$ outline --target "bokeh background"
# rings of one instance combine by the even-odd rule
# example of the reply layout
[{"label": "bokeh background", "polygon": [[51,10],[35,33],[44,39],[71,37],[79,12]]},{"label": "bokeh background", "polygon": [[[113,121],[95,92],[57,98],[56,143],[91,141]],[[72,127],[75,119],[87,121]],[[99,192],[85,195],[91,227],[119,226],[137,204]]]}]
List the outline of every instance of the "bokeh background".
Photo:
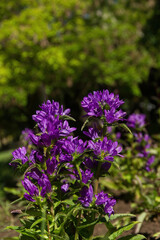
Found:
[{"label": "bokeh background", "polygon": [[[125,100],[124,110],[129,114],[135,111],[147,114],[149,132],[153,134],[160,131],[159,121],[160,117],[160,0],[150,0],[47,0],[0,0],[0,167],[1,171],[0,178],[0,195],[1,203],[10,197],[3,187],[15,186],[16,176],[8,165],[12,157],[11,154],[12,150],[20,145],[20,135],[23,129],[33,127],[32,115],[46,99],[51,99],[58,101],[67,108],[71,108],[73,118],[79,119],[81,111],[80,103],[83,97],[92,91],[106,89],[120,95],[121,99]],[[79,120],[75,124],[79,130]]]}]

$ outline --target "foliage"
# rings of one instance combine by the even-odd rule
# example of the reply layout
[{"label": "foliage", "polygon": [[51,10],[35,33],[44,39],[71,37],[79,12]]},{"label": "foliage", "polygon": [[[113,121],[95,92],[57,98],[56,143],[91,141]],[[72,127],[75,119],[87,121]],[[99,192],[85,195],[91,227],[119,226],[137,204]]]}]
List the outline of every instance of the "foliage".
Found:
[{"label": "foliage", "polygon": [[[145,127],[146,125],[146,118],[144,114],[131,114],[127,120],[127,125],[131,127],[133,134],[127,133],[123,133],[117,132],[113,138],[119,135],[119,139],[125,150],[124,154],[124,158],[120,160],[116,159],[120,169],[121,170],[112,168],[111,175],[108,179],[101,181],[101,184],[107,188],[114,190],[120,190],[124,194],[130,197],[131,204],[133,212],[138,214],[137,219],[140,223],[137,225],[136,232],[139,232],[144,220],[146,220],[159,213],[160,206],[159,189],[159,176],[160,171],[159,166],[159,156],[160,148],[158,143],[149,136]],[[114,135],[112,131],[112,136]]]},{"label": "foliage", "polygon": [[[135,95],[141,95],[137,84],[148,77],[148,69],[152,61],[146,50],[142,47],[138,49],[138,42],[142,33],[142,27],[151,13],[146,14],[149,9],[148,4],[144,1],[136,5],[128,1],[108,2],[104,1],[92,3],[92,1],[80,1],[70,0],[66,3],[63,1],[49,1],[44,0],[35,2],[22,0],[20,1],[8,1],[7,5],[1,1],[1,25],[0,40],[1,44],[0,55],[1,79],[1,90],[0,95],[3,96],[3,101],[8,101],[12,99],[18,104],[25,106],[27,102],[27,95],[33,93],[40,86],[45,86],[47,94],[51,95],[54,90],[60,88],[61,89],[70,88],[73,84],[75,89],[77,84],[81,83],[81,89],[86,91],[98,83],[112,86],[127,87],[129,92]],[[5,10],[9,10],[7,14]],[[134,78],[134,82],[130,80]]]},{"label": "foliage", "polygon": [[[14,139],[18,139],[20,132],[15,132],[17,123],[20,124],[20,131],[26,127],[33,127],[29,117],[45,99],[53,98],[69,106],[73,109],[74,116],[78,115],[77,111],[77,107],[82,96],[87,94],[94,89],[101,89],[108,86],[119,91],[124,98],[131,99],[130,108],[137,102],[142,94],[139,84],[147,81],[151,66],[157,68],[158,64],[155,60],[156,51],[152,53],[151,48],[141,43],[142,38],[148,39],[148,33],[144,34],[149,20],[154,14],[154,1],[118,0],[119,1],[109,0],[96,1],[86,0],[70,0],[66,1],[58,0],[39,0],[35,1],[27,0],[9,0],[7,1],[1,0],[0,7],[0,85],[1,110],[0,117],[2,119],[3,137],[10,134],[14,135]],[[3,119],[9,119],[12,115],[12,122],[9,124],[3,121]]]}]

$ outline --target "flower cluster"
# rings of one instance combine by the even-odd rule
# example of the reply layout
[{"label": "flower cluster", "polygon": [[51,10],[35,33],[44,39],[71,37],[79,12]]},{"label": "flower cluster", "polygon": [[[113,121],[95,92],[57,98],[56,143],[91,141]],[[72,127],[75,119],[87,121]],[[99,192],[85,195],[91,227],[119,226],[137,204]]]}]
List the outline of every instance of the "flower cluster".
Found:
[{"label": "flower cluster", "polygon": [[146,124],[146,118],[145,114],[140,114],[132,113],[128,118],[127,123],[129,127],[133,128],[133,132],[135,139],[137,143],[137,148],[138,152],[137,156],[143,158],[145,158],[146,162],[145,168],[148,172],[151,171],[151,165],[154,161],[155,160],[155,156],[152,156],[150,153],[150,149],[152,141],[151,137],[146,133],[143,132],[144,128],[144,127]]},{"label": "flower cluster", "polygon": [[146,116],[143,114],[134,113],[132,114],[128,117],[128,118],[127,122],[129,127],[136,129],[134,128],[138,127],[136,128],[141,128],[145,126],[146,122],[145,121]]},{"label": "flower cluster", "polygon": [[120,100],[118,95],[114,95],[113,93],[109,93],[109,91],[108,90],[104,90],[102,91],[94,91],[92,95],[92,93],[88,94],[88,96],[83,98],[83,100],[81,103],[82,107],[87,114],[88,116],[99,117],[105,117],[107,123],[112,124],[112,123],[123,119],[126,114],[127,113],[121,110],[116,110],[125,102],[122,100]]},{"label": "flower cluster", "polygon": [[[27,192],[23,196],[30,201],[35,202],[40,198],[42,202],[44,198],[52,199],[56,196],[61,196],[63,199],[76,193],[77,201],[85,207],[95,206],[93,207],[101,206],[106,214],[110,215],[114,213],[113,208],[116,202],[113,198],[108,197],[108,195],[103,192],[97,193],[94,184],[94,180],[99,178],[101,174],[107,173],[115,157],[116,156],[123,157],[120,153],[122,151],[122,147],[118,145],[117,141],[114,142],[108,139],[102,125],[102,129],[98,129],[94,126],[88,128],[88,131],[84,131],[84,133],[89,139],[85,141],[72,135],[76,128],[70,127],[68,119],[71,119],[70,115],[70,109],[63,110],[63,106],[60,106],[58,102],[48,100],[48,101],[40,106],[41,110],[36,111],[36,115],[33,115],[33,119],[36,123],[37,128],[35,132],[27,129],[24,133],[27,141],[32,145],[28,149],[24,147],[18,149],[13,152],[13,160],[10,164],[16,167],[19,165],[27,165],[27,169],[25,172],[24,179],[22,183]],[[101,117],[105,123],[110,124],[116,121],[122,120],[126,113],[121,110],[117,110],[124,102],[120,100],[118,95],[115,95],[107,90],[103,90],[102,92],[98,91],[85,97],[81,103],[88,116]],[[16,162],[16,160],[20,160],[21,162]]]}]

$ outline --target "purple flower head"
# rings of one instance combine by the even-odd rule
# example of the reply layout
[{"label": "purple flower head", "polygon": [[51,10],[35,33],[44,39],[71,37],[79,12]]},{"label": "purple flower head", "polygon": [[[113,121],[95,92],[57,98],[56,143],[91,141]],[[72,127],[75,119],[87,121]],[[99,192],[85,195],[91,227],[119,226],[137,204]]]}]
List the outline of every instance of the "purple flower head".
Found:
[{"label": "purple flower head", "polygon": [[130,115],[127,121],[128,122],[127,125],[132,128],[137,128],[135,127],[141,128],[146,124],[145,120],[146,116],[143,114],[138,114],[134,113]]},{"label": "purple flower head", "polygon": [[32,168],[29,173],[28,171],[25,175],[26,176],[28,176],[30,180],[30,178],[31,178],[37,181],[41,178],[42,174],[39,169],[35,167],[36,168]]},{"label": "purple flower head", "polygon": [[32,142],[30,138],[30,134],[34,132],[30,129],[26,128],[22,131],[22,135],[24,139],[28,144],[32,144]]},{"label": "purple flower head", "polygon": [[96,168],[97,170],[98,164],[98,160],[97,162],[96,157],[92,159],[88,157],[85,157],[84,161],[83,162],[83,163],[85,166],[86,167],[89,169],[90,169],[94,171]]},{"label": "purple flower head", "polygon": [[112,132],[112,127],[110,126],[107,127],[107,132],[110,133]]},{"label": "purple flower head", "polygon": [[107,215],[108,213],[109,218],[111,215],[112,214],[114,214],[113,206],[116,204],[116,200],[112,198],[108,198],[108,200],[105,205],[104,207],[104,211]]},{"label": "purple flower head", "polygon": [[101,169],[102,172],[108,172],[109,168],[110,170],[111,164],[110,162],[106,162],[102,164]]},{"label": "purple flower head", "polygon": [[59,141],[61,144],[61,149],[62,149],[64,153],[71,154],[75,154],[73,153],[79,154],[83,153],[86,148],[87,142],[86,140],[85,143],[82,139],[78,139],[78,137],[69,136],[68,138],[64,139],[63,139],[60,141]]},{"label": "purple flower head", "polygon": [[25,178],[23,182],[22,180],[22,183],[24,187],[29,193],[29,195],[27,194],[24,195],[25,198],[30,201],[36,201],[31,197],[37,196],[39,195],[39,191],[37,187],[26,177]]},{"label": "purple flower head", "polygon": [[39,187],[40,185],[42,187],[41,194],[42,197],[45,197],[46,193],[50,192],[51,190],[51,184],[46,174],[42,174],[41,178],[38,180]]},{"label": "purple flower head", "polygon": [[116,134],[116,139],[120,139],[121,138],[121,134],[122,133],[118,132]]},{"label": "purple flower head", "polygon": [[151,167],[150,169],[151,164],[155,161],[155,156],[151,156],[148,160],[146,164],[145,168],[149,173],[151,171]]},{"label": "purple flower head", "polygon": [[137,142],[141,143],[143,141],[147,143],[147,146],[148,144],[151,140],[150,136],[148,134],[144,134],[141,132],[137,133],[134,133],[135,138]]},{"label": "purple flower head", "polygon": [[65,109],[67,110],[63,111],[63,106],[59,106],[59,103],[57,102],[52,101],[52,102],[48,100],[47,102],[42,104],[42,106],[40,106],[41,110],[36,111],[36,114],[32,116],[33,120],[36,122],[37,122],[39,129],[44,133],[48,132],[48,134],[54,136],[54,137],[57,136],[58,132],[59,131],[56,131],[60,129],[60,133],[62,136],[66,136],[69,133],[75,130],[74,128],[70,128],[67,121],[63,121],[59,119],[60,116],[69,115],[70,111],[70,109]]},{"label": "purple flower head", "polygon": [[122,151],[122,147],[120,146],[118,146],[118,142],[117,141],[113,142],[112,140],[108,140],[107,137],[103,137],[105,138],[101,141],[101,140],[96,141],[98,142],[93,142],[91,139],[88,143],[88,148],[92,150],[93,150],[94,154],[98,156],[100,155],[104,157],[104,160],[111,161],[115,160],[114,159],[114,155],[115,156],[117,155],[122,157],[122,155],[118,154]]},{"label": "purple flower head", "polygon": [[[28,161],[28,157],[26,155],[27,151],[26,153],[26,148],[24,147],[20,148],[19,148],[12,152],[13,158],[12,160],[16,160],[20,159],[22,162],[22,164],[24,164]],[[16,163],[12,163],[12,162],[9,164],[16,167],[18,164]]]},{"label": "purple flower head", "polygon": [[33,144],[37,146],[41,145],[40,142],[40,136],[38,136],[33,133],[29,133],[29,136],[32,143]]},{"label": "purple flower head", "polygon": [[81,169],[82,177],[82,182],[86,184],[87,184],[89,180],[93,177],[93,172],[92,174],[91,170],[88,169],[84,171],[82,170]]},{"label": "purple flower head", "polygon": [[68,121],[64,120],[62,116],[67,115],[69,114],[70,110],[68,109],[64,111],[63,110],[63,106],[60,107],[58,102],[50,101],[48,99],[47,103],[43,103],[41,107],[40,105],[41,110],[36,111],[36,114],[32,116],[34,121],[36,121],[39,128],[42,133],[39,137],[35,138],[37,137],[31,135],[31,139],[34,144],[37,145],[42,145],[49,146],[51,143],[53,139],[57,139],[61,136],[67,136],[71,133],[77,129],[73,127],[72,128],[69,126]]},{"label": "purple flower head", "polygon": [[76,128],[72,127],[70,127],[68,121],[64,120],[66,121],[60,123],[60,128],[61,128],[60,132],[60,136],[66,136],[71,135],[69,134],[76,130]]},{"label": "purple flower head", "polygon": [[47,102],[42,104],[42,106],[40,106],[41,110],[36,111],[36,114],[32,116],[33,120],[37,122],[40,129],[43,133],[46,129],[45,130],[45,126],[46,128],[45,123],[46,125],[49,119],[52,120],[58,116],[69,115],[70,111],[70,109],[65,109],[67,110],[63,111],[63,105],[59,106],[59,103],[52,100],[52,103],[49,99]]},{"label": "purple flower head", "polygon": [[51,173],[52,175],[55,170],[56,170],[58,163],[55,156],[53,156],[50,160],[50,158],[46,160],[47,169],[47,173],[51,175]]},{"label": "purple flower head", "polygon": [[126,112],[121,111],[123,110],[116,111],[116,109],[114,108],[109,109],[111,110],[104,110],[105,118],[106,116],[106,121],[111,124],[112,123],[116,121],[123,120],[125,115],[126,115]]},{"label": "purple flower head", "polygon": [[40,151],[34,150],[32,150],[30,156],[31,157],[29,157],[33,164],[34,163],[39,163],[39,162],[43,163],[44,159],[43,155]]},{"label": "purple flower head", "polygon": [[98,205],[102,205],[103,203],[104,207],[104,212],[109,215],[110,218],[110,215],[114,213],[113,207],[116,203],[116,200],[112,198],[109,198],[107,193],[106,195],[102,190],[99,194],[95,195],[96,199],[95,204]]},{"label": "purple flower head", "polygon": [[79,201],[81,202],[83,206],[88,207],[89,207],[90,203],[92,202],[93,194],[93,188],[91,184],[88,189],[87,185],[86,187],[85,185],[80,192],[81,196],[80,198],[79,196]]},{"label": "purple flower head", "polygon": [[69,184],[68,183],[64,183],[61,187],[61,189],[63,192],[67,192],[69,188]]},{"label": "purple flower head", "polygon": [[84,110],[87,114],[89,116],[102,117],[103,114],[105,114],[106,120],[108,123],[112,123],[115,121],[122,120],[126,113],[121,110],[117,111],[115,110],[118,108],[125,102],[121,100],[119,100],[119,96],[112,93],[110,94],[108,90],[104,90],[102,91],[94,91],[92,95],[92,93],[88,94],[88,96],[83,98],[81,104]]},{"label": "purple flower head", "polygon": [[102,191],[98,194],[94,196],[97,198],[96,199],[95,204],[98,205],[105,204],[108,200],[108,194],[107,194]]},{"label": "purple flower head", "polygon": [[93,140],[98,139],[101,135],[101,133],[97,130],[99,129],[90,127],[89,129],[88,127],[88,133],[87,131],[83,131],[84,134]]}]

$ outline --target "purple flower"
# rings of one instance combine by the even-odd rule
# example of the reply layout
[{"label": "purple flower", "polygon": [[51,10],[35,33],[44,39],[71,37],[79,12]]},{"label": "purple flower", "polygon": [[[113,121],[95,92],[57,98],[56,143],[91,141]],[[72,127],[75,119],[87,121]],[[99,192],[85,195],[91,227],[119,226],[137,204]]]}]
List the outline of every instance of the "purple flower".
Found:
[{"label": "purple flower", "polygon": [[60,123],[60,128],[61,128],[60,132],[60,136],[67,136],[71,133],[77,129],[73,127],[70,127],[68,121],[64,120],[66,121]]},{"label": "purple flower", "polygon": [[52,121],[57,116],[69,115],[70,111],[70,109],[65,109],[67,110],[63,111],[63,105],[59,106],[59,103],[52,100],[52,103],[49,99],[47,102],[42,104],[42,106],[40,106],[41,110],[36,111],[36,114],[32,116],[33,120],[37,122],[39,127],[40,128],[42,132],[44,132],[46,128],[46,125],[49,119]]},{"label": "purple flower", "polygon": [[22,181],[22,183],[24,187],[29,193],[29,195],[27,194],[24,195],[25,198],[30,201],[36,201],[31,197],[37,196],[39,195],[39,191],[37,187],[35,187],[37,186],[33,184],[29,179],[25,177],[24,181]]},{"label": "purple flower", "polygon": [[78,139],[78,137],[69,136],[68,138],[64,139],[63,139],[60,141],[62,148],[66,153],[71,154],[75,153],[79,154],[83,153],[86,148],[87,142],[86,140],[84,143],[82,139]]},{"label": "purple flower", "polygon": [[63,192],[67,192],[69,188],[69,184],[67,183],[66,183],[62,185],[61,188]]},{"label": "purple flower", "polygon": [[47,172],[47,173],[51,175],[51,173],[52,175],[55,170],[58,164],[58,163],[55,156],[53,156],[50,160],[50,158],[46,160]]},{"label": "purple flower", "polygon": [[85,185],[80,192],[81,196],[80,198],[79,196],[79,201],[81,202],[83,206],[88,207],[89,207],[90,203],[92,202],[93,194],[93,188],[91,184],[88,189],[87,185],[86,187]]},{"label": "purple flower", "polygon": [[123,110],[116,111],[116,109],[114,108],[109,109],[111,110],[104,110],[105,118],[106,116],[106,121],[110,124],[116,121],[123,120],[123,119],[126,114],[126,112],[121,111]]},{"label": "purple flower", "polygon": [[134,113],[130,115],[127,121],[128,122],[127,125],[132,128],[136,128],[136,127],[140,128],[144,126],[146,124],[145,120],[146,116],[143,114],[138,114]]},{"label": "purple flower", "polygon": [[30,157],[29,157],[33,164],[34,163],[39,163],[39,162],[43,163],[44,159],[44,158],[43,154],[39,151],[35,150],[32,150],[30,154]]},{"label": "purple flower", "polygon": [[121,134],[122,133],[118,132],[116,134],[116,139],[120,139],[121,138]]},{"label": "purple flower", "polygon": [[91,169],[96,168],[98,164],[97,161],[93,160],[90,159],[92,158],[86,157],[83,163],[87,168]]},{"label": "purple flower", "polygon": [[149,135],[148,134],[144,134],[141,132],[137,133],[134,133],[135,138],[137,142],[141,143],[143,141],[147,143],[148,145],[148,143],[151,139]]},{"label": "purple flower", "polygon": [[26,128],[22,131],[22,135],[24,139],[28,144],[32,144],[32,142],[30,138],[30,134],[34,132],[30,129]]},{"label": "purple flower", "polygon": [[41,194],[42,197],[45,197],[46,193],[47,193],[51,191],[51,184],[46,174],[42,174],[41,178],[38,180],[38,184],[42,187]]},{"label": "purple flower", "polygon": [[[47,133],[51,139],[56,138],[57,138],[60,136],[66,136],[68,135],[76,129],[74,128],[70,128],[68,122],[60,119],[60,116],[69,115],[70,111],[70,109],[65,109],[67,110],[63,111],[63,106],[59,106],[59,103],[57,102],[52,101],[52,102],[48,100],[47,103],[43,103],[41,107],[40,105],[41,110],[36,111],[36,114],[32,116],[33,120],[37,122],[39,128],[42,133]],[[49,141],[48,138],[47,141]]]},{"label": "purple flower", "polygon": [[103,137],[105,138],[101,141],[101,140],[96,141],[98,142],[93,142],[91,139],[88,143],[88,148],[92,150],[93,150],[94,154],[97,156],[101,155],[102,157],[103,155],[103,159],[108,161],[112,161],[114,160],[114,156],[116,156],[117,155],[122,157],[122,155],[118,154],[122,151],[122,147],[120,146],[118,146],[118,142],[117,141],[113,142],[112,141],[107,139],[107,137]]},{"label": "purple flower", "polygon": [[112,127],[110,126],[108,127],[107,128],[107,132],[110,133],[112,132]]},{"label": "purple flower", "polygon": [[104,212],[109,215],[109,218],[111,214],[114,214],[113,206],[116,204],[116,200],[112,198],[108,198],[108,200],[105,205],[104,208]]},{"label": "purple flower", "polygon": [[109,215],[110,218],[110,215],[114,213],[113,207],[116,203],[116,200],[112,198],[109,198],[107,193],[106,195],[102,190],[99,194],[95,195],[96,199],[95,204],[98,205],[104,205],[104,212]]},{"label": "purple flower", "polygon": [[108,123],[112,123],[115,121],[122,120],[126,113],[121,110],[117,111],[115,110],[118,108],[125,102],[121,100],[119,100],[119,96],[112,93],[110,94],[108,90],[104,90],[102,91],[94,91],[92,95],[92,93],[89,93],[87,97],[84,97],[81,103],[82,106],[84,110],[87,114],[88,116],[103,117],[101,116],[105,114],[106,120]]},{"label": "purple flower", "polygon": [[105,204],[108,200],[108,194],[105,194],[102,190],[99,194],[95,195],[96,199],[95,204],[98,205]]},{"label": "purple flower", "polygon": [[155,156],[151,156],[148,160],[146,164],[145,170],[146,169],[149,173],[151,170],[151,168],[150,167],[153,162],[154,162],[155,158]]},{"label": "purple flower", "polygon": [[101,135],[102,133],[97,130],[99,129],[90,127],[89,129],[88,127],[88,133],[87,131],[83,131],[84,134],[93,140],[98,139]]},{"label": "purple flower", "polygon": [[102,172],[108,172],[108,171],[110,168],[111,167],[111,163],[110,162],[106,162],[102,164],[101,168]]},{"label": "purple flower", "polygon": [[[20,159],[22,162],[22,164],[24,164],[28,161],[28,157],[26,155],[27,151],[26,153],[26,148],[24,147],[20,148],[19,148],[12,152],[13,158],[12,160],[16,160]],[[17,166],[17,164],[16,163],[12,163],[11,161],[10,165]]]},{"label": "purple flower", "polygon": [[29,176],[27,177],[32,178],[37,181],[41,178],[42,174],[39,169],[35,167],[36,168],[32,168],[29,173],[28,171],[25,175],[25,176]]},{"label": "purple flower", "polygon": [[93,177],[93,172],[92,174],[91,170],[88,169],[84,171],[82,170],[81,169],[82,177],[82,182],[86,184],[87,184],[89,180]]}]

